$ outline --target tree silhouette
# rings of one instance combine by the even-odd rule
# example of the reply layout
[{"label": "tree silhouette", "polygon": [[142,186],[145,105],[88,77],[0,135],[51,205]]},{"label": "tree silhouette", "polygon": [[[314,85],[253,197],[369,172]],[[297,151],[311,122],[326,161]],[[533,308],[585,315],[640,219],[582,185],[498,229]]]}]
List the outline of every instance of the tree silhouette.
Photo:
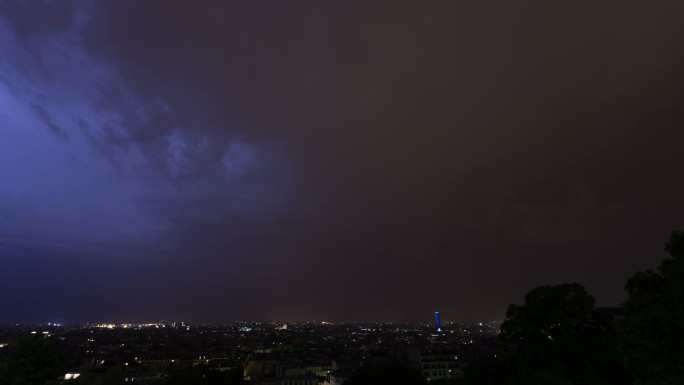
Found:
[{"label": "tree silhouette", "polygon": [[46,339],[38,336],[33,336],[23,340],[18,344],[17,349],[9,358],[5,364],[4,369],[0,369],[0,385],[41,385],[55,383],[65,373],[65,367],[58,359],[52,347]]},{"label": "tree silhouette", "polygon": [[665,247],[670,256],[663,261],[656,271],[650,270],[639,272],[630,279],[625,288],[629,295],[625,305],[625,319],[622,325],[622,350],[624,354],[625,365],[635,378],[635,383],[641,385],[684,384],[684,231],[674,231]]},{"label": "tree silhouette", "polygon": [[512,347],[521,352],[532,352],[541,349],[546,349],[584,337],[587,333],[591,333],[596,326],[595,317],[594,300],[579,283],[572,283],[553,286],[539,286],[526,294],[524,306],[510,305],[506,313],[506,320],[502,325],[500,338],[506,345]]},{"label": "tree silhouette", "polygon": [[[497,372],[491,374],[498,377],[479,378],[482,383],[501,383],[502,376],[510,384],[621,384],[627,381],[626,375],[621,368],[616,349],[617,337],[610,320],[595,310],[594,299],[579,283],[569,283],[554,286],[540,286],[527,293],[523,305],[510,305],[506,313],[506,319],[502,325],[500,339],[507,354],[502,358],[490,361],[488,365]],[[485,368],[476,366],[465,381],[473,384],[475,375],[487,377]]]}]

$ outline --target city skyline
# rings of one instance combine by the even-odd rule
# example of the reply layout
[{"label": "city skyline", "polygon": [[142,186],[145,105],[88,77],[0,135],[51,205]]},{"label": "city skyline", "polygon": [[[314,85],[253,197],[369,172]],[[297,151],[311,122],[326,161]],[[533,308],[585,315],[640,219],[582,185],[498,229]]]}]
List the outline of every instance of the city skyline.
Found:
[{"label": "city skyline", "polygon": [[54,322],[134,322],[169,319],[198,323],[216,323],[240,319],[427,322],[437,309],[447,321],[503,320],[506,307],[537,286],[574,282],[584,285],[600,307],[618,306],[626,299],[625,282],[636,272],[657,267],[670,231],[684,229],[684,163],[679,159],[684,136],[684,68],[682,1],[576,3],[500,2],[286,2],[72,1],[0,2],[0,324]]}]

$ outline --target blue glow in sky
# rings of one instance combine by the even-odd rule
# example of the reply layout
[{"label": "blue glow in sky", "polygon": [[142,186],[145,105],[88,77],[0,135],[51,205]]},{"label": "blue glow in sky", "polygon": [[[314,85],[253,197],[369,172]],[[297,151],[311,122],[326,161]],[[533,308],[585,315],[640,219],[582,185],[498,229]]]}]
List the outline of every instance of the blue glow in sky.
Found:
[{"label": "blue glow in sky", "polygon": [[624,298],[624,282],[636,271],[657,265],[670,230],[682,229],[684,184],[681,154],[684,97],[683,2],[548,3],[490,2],[309,2],[206,2],[167,0],[95,2],[83,0],[0,1],[0,294],[0,322],[64,320],[101,322],[175,320],[210,322],[243,319],[420,320],[436,308],[460,320],[501,318],[506,306],[539,284],[582,282],[600,305],[618,305]]}]

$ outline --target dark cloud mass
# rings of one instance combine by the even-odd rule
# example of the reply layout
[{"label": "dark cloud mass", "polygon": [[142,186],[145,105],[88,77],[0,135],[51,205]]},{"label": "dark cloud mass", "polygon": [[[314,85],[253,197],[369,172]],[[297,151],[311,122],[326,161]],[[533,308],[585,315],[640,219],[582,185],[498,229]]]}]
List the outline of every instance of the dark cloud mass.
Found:
[{"label": "dark cloud mass", "polygon": [[601,306],[621,303],[625,279],[638,270],[655,266],[670,230],[682,228],[684,184],[681,148],[684,141],[684,49],[683,3],[678,1],[623,1],[590,3],[507,1],[453,2],[315,2],[131,1],[95,2],[75,1],[0,1],[0,293],[1,322],[181,319],[193,321],[226,321],[242,319],[420,320],[439,308],[447,319],[501,319],[506,306],[537,285],[577,281],[587,286]]}]

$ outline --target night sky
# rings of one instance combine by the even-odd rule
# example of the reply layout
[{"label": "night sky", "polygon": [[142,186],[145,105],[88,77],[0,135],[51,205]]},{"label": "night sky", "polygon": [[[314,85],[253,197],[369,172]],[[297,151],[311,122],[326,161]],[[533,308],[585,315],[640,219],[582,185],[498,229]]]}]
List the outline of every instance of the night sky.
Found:
[{"label": "night sky", "polygon": [[502,319],[507,306],[538,285],[580,281],[602,306],[619,305],[625,298],[623,287],[630,274],[658,265],[671,230],[684,228],[684,1],[356,1],[5,1],[0,2],[0,322],[126,322],[173,320],[216,322],[243,320],[425,321],[438,309],[444,321]]}]

